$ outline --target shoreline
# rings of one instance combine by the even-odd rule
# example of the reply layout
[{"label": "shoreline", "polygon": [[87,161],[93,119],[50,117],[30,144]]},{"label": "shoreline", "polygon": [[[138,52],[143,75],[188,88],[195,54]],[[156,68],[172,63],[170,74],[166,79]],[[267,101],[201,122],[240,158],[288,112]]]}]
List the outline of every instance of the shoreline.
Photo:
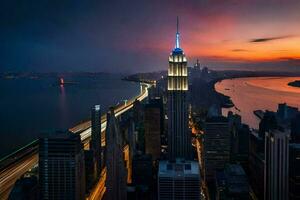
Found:
[{"label": "shoreline", "polygon": [[[82,119],[70,127],[65,130],[68,130],[75,133],[78,132],[83,131],[87,129],[91,126],[91,122],[90,119]],[[5,160],[15,154],[19,153],[20,150],[36,141],[39,138],[36,138],[31,141],[19,146],[18,148],[0,157],[0,164]],[[128,98],[127,104],[128,104],[141,96],[142,93],[139,91],[137,91],[138,95],[134,96],[129,99]],[[117,110],[126,103],[119,103],[121,104],[110,105],[113,107]],[[101,119],[104,119],[104,116],[106,119],[106,111],[101,117]],[[123,80],[122,76],[121,78],[120,76],[120,80],[124,81],[128,81],[131,82],[128,80]],[[83,128],[77,128],[81,126],[85,127]]]},{"label": "shoreline", "polygon": [[[271,74],[267,76],[263,75],[236,75],[229,77],[224,77],[216,79],[212,81],[214,92],[216,92],[219,97],[224,99],[223,100],[221,103],[221,107],[224,108],[231,108],[235,107],[235,105],[230,96],[225,95],[215,90],[215,84],[220,83],[224,80],[244,78],[261,78],[265,77],[274,78],[279,78],[296,77],[298,76],[287,75],[283,75]],[[297,80],[286,84],[292,87],[300,88],[300,80]],[[294,85],[295,84],[297,85]]]}]

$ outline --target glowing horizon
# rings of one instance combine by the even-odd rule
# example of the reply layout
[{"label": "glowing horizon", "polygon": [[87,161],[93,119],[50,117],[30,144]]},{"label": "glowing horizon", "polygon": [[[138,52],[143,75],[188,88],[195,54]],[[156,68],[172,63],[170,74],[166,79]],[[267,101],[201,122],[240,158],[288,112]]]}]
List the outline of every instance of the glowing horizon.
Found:
[{"label": "glowing horizon", "polygon": [[[4,41],[0,50],[0,68],[7,70],[37,70],[41,71],[70,70],[113,71],[120,70],[124,72],[151,71],[166,69],[169,51],[174,45],[175,20],[178,15],[181,23],[180,30],[180,46],[185,52],[190,65],[199,58],[201,64],[207,65],[212,68],[217,67],[232,66],[238,70],[244,64],[253,64],[257,70],[272,69],[273,65],[281,66],[281,70],[300,70],[300,0],[194,0],[184,1],[180,0],[164,1],[157,0],[149,1],[132,0],[130,4],[123,2],[107,2],[103,4],[98,1],[92,2],[82,2],[75,4],[46,3],[37,0],[33,8],[29,3],[19,7],[19,12],[13,13],[7,11],[15,4],[7,2],[1,9],[2,16],[1,35]],[[57,13],[58,8],[62,11]]]}]

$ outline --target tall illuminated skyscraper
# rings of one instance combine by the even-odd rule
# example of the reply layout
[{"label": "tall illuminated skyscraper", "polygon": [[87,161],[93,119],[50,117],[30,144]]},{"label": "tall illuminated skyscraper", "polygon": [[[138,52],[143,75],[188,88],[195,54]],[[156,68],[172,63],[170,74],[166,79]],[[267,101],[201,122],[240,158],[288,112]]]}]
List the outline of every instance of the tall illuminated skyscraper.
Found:
[{"label": "tall illuminated skyscraper", "polygon": [[187,60],[185,55],[183,51],[180,47],[179,36],[179,29],[178,17],[177,19],[177,25],[176,42],[175,47],[171,53],[169,57],[168,80],[168,151],[170,160],[174,160],[177,158],[190,159],[191,155],[191,142],[190,135],[188,131],[188,108],[187,101],[188,83]]}]

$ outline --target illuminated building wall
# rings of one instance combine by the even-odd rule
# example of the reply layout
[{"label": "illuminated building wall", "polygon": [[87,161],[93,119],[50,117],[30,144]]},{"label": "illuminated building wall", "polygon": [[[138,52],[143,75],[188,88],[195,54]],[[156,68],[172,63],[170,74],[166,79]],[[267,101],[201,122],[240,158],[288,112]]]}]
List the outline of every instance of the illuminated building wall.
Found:
[{"label": "illuminated building wall", "polygon": [[182,53],[181,54],[179,50],[179,54],[177,51],[178,54],[174,54],[174,52],[169,56],[169,60],[168,79],[168,90],[182,91],[186,91],[188,90],[188,86],[187,65],[187,61],[186,57],[182,51],[181,50]]}]

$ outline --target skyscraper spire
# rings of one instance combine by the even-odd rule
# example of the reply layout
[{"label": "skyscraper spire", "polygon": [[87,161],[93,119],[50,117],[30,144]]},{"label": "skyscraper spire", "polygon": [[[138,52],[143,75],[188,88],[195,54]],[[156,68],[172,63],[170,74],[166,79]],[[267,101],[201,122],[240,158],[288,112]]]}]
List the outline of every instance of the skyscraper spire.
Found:
[{"label": "skyscraper spire", "polygon": [[177,26],[176,39],[175,49],[178,48],[180,48],[179,39],[179,19],[177,15]]},{"label": "skyscraper spire", "polygon": [[179,33],[179,19],[177,15],[177,33]]}]

